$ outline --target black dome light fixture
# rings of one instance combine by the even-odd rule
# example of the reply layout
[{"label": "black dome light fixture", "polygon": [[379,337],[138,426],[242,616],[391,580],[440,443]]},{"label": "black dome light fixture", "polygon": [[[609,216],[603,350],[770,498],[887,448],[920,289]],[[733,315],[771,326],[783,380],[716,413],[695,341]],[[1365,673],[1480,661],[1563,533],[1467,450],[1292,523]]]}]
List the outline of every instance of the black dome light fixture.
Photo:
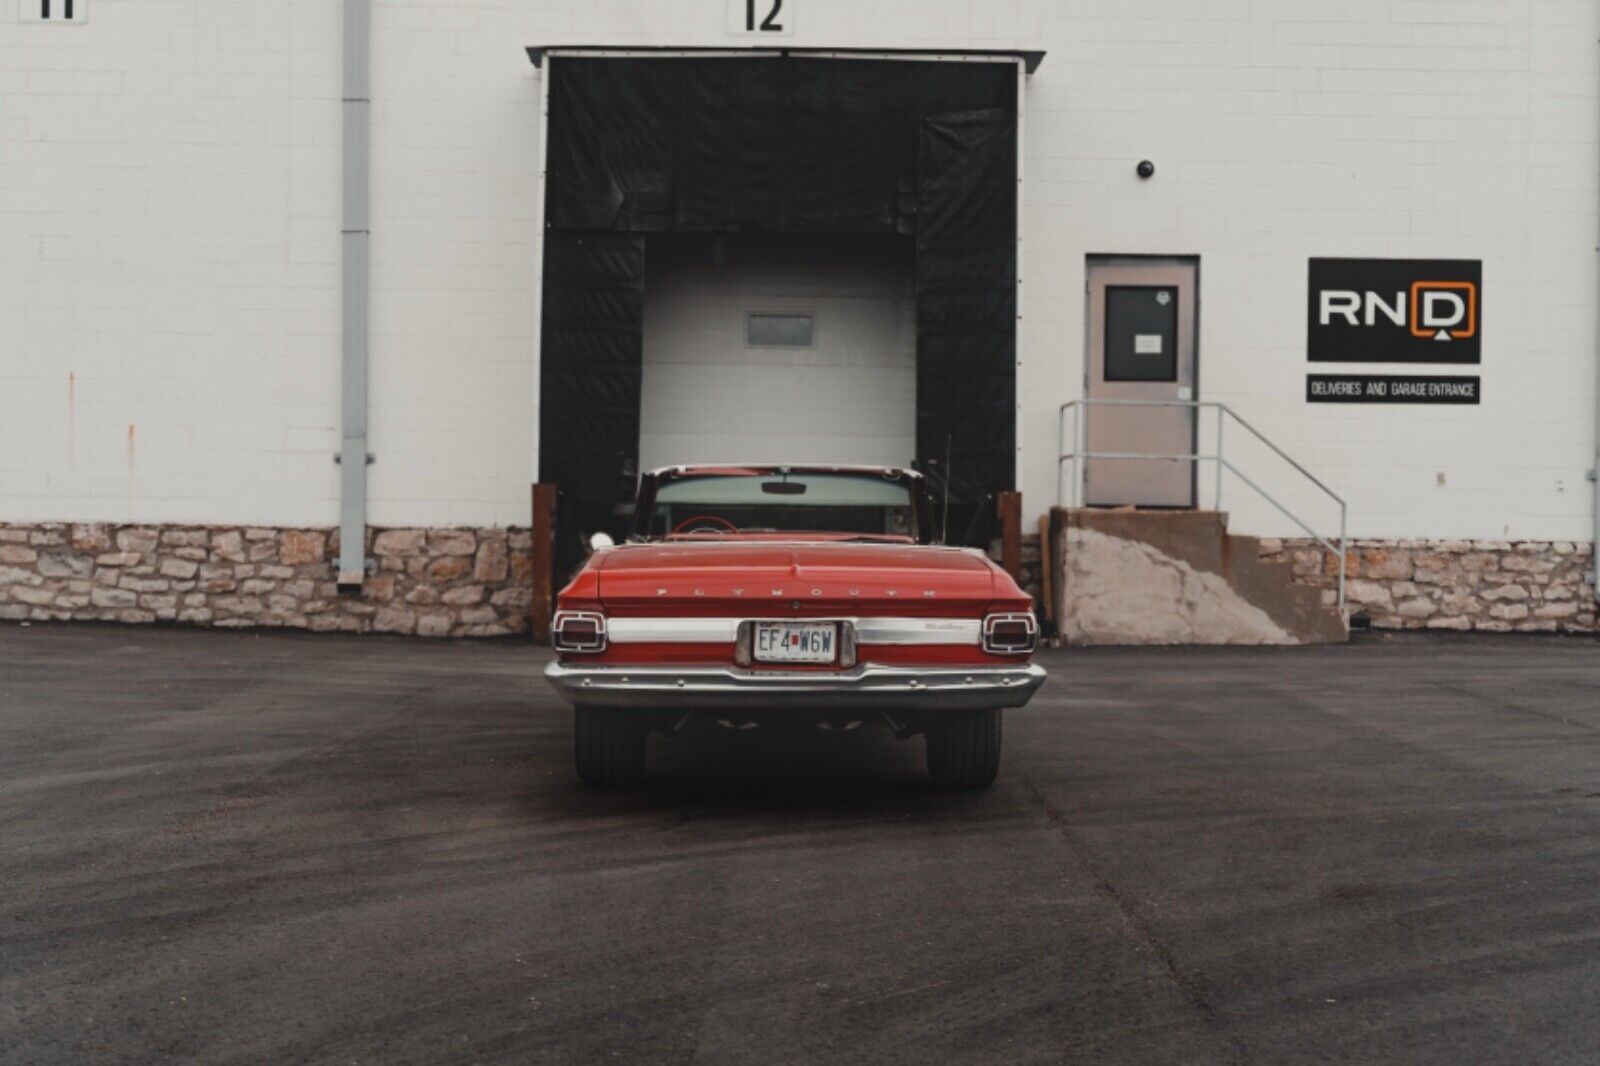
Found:
[{"label": "black dome light fixture", "polygon": [[1146,159],[1140,161],[1136,167],[1136,172],[1139,178],[1144,179],[1149,179],[1155,174],[1155,164],[1151,161]]}]

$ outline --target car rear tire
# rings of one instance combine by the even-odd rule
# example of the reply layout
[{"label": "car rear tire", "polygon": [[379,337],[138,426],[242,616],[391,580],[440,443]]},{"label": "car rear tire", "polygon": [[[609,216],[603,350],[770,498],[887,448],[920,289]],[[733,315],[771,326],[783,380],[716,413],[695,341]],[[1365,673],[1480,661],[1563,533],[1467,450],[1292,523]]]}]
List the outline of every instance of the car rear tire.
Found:
[{"label": "car rear tire", "polygon": [[578,706],[574,713],[574,750],[577,775],[584,784],[595,786],[611,786],[635,783],[644,777],[647,730],[635,716],[614,710]]},{"label": "car rear tire", "polygon": [[1002,737],[1002,713],[998,708],[979,711],[950,712],[939,716],[926,729],[927,764],[930,777],[935,784],[945,788],[976,789],[988,787],[996,778],[999,769]]}]

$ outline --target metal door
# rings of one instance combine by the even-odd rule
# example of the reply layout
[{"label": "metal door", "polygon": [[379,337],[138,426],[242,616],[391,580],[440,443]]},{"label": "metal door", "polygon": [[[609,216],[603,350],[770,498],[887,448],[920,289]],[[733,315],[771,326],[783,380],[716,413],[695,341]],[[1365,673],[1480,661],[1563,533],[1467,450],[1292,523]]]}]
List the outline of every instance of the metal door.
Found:
[{"label": "metal door", "polygon": [[[1087,397],[1092,401],[1193,401],[1196,387],[1197,262],[1183,259],[1091,259],[1088,266]],[[1193,407],[1090,405],[1084,409],[1087,452],[1177,456],[1194,454],[1197,416]],[[1085,501],[1092,506],[1137,506],[1187,508],[1195,506],[1195,463],[1191,460],[1089,459],[1085,465]]]}]

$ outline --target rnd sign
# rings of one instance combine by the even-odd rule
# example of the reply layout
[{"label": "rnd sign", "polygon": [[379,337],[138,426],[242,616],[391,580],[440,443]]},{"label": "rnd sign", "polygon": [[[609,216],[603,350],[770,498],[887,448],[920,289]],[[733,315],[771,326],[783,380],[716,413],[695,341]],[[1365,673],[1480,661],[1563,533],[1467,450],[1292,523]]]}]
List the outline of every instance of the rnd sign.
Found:
[{"label": "rnd sign", "polygon": [[1443,260],[1310,259],[1309,264],[1308,359],[1315,362],[1479,364],[1482,315],[1481,260]]}]

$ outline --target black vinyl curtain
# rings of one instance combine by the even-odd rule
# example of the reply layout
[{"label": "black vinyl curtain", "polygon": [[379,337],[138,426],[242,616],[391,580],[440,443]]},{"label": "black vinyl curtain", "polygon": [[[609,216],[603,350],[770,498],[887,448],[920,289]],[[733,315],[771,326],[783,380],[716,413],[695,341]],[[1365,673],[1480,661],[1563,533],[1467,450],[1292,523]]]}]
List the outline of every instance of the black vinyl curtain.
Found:
[{"label": "black vinyl curtain", "polygon": [[1011,112],[989,109],[931,116],[922,122],[919,161],[918,222],[916,237],[917,287],[917,434],[919,459],[945,472],[953,498],[971,506],[1014,484],[1016,268],[1015,116]]},{"label": "black vinyl curtain", "polygon": [[899,233],[915,237],[918,338],[918,462],[947,476],[955,499],[971,507],[1013,484],[1015,407],[1016,67],[1012,62],[951,62],[772,57],[630,58],[550,57],[540,479],[560,486],[563,502],[582,503],[588,531],[620,523],[600,520],[630,498],[637,463],[645,235],[655,232]]}]

